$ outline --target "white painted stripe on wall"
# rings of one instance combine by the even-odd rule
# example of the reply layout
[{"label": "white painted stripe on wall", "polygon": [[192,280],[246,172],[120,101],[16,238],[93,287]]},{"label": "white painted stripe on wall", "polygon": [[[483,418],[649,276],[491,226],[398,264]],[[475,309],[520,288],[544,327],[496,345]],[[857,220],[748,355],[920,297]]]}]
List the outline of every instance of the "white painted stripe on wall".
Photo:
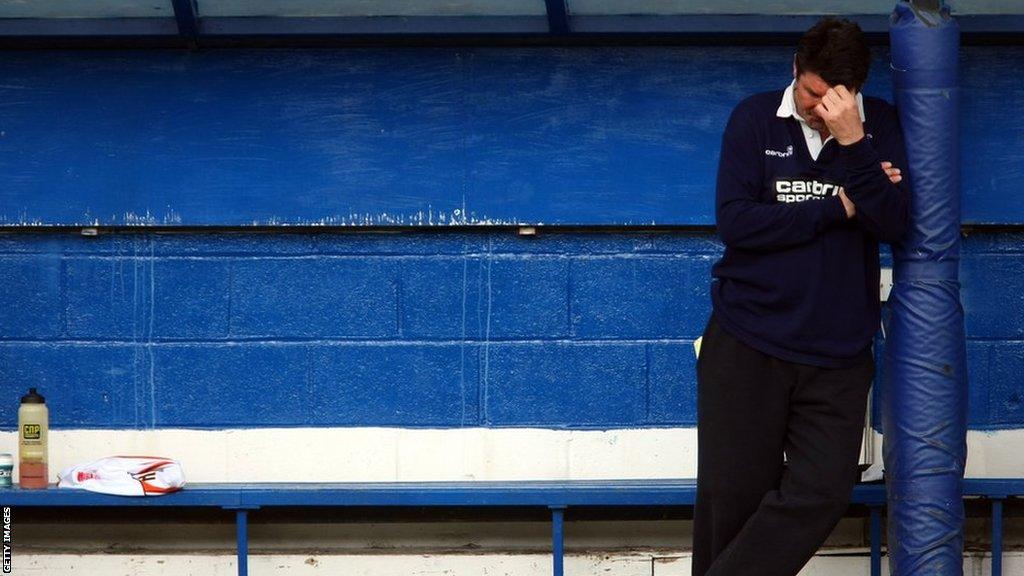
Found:
[{"label": "white painted stripe on wall", "polygon": [[[536,429],[491,429],[307,428],[264,428],[209,431],[180,429],[136,430],[55,430],[50,433],[50,474],[52,482],[61,468],[114,454],[167,456],[182,461],[188,482],[403,481],[658,478],[691,478],[696,476],[696,428],[673,428],[584,431]],[[1024,429],[968,433],[969,455],[967,473],[968,477],[1024,477]],[[17,453],[15,431],[0,433],[0,452]],[[875,442],[875,457],[880,459],[881,437]]]},{"label": "white painted stripe on wall", "polygon": [[[211,431],[172,429],[150,430],[55,430],[50,433],[50,474],[53,481],[61,468],[109,455],[130,454],[165,456],[181,460],[188,482],[282,481],[387,481],[642,478],[693,476],[695,472],[696,429],[581,431],[530,429],[491,429],[305,428],[265,428]],[[0,451],[15,451],[17,441],[13,432],[0,435]]]}]

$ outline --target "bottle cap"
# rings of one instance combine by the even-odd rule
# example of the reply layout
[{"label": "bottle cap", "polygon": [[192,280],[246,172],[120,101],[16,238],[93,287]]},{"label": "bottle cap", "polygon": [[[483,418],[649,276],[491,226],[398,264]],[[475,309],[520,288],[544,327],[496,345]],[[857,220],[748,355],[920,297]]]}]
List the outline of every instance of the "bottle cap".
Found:
[{"label": "bottle cap", "polygon": [[0,453],[0,466],[13,465],[13,455],[9,453]]},{"label": "bottle cap", "polygon": [[36,388],[30,388],[29,393],[21,397],[21,403],[25,404],[26,403],[41,404],[45,404],[45,398],[41,395],[37,393]]}]

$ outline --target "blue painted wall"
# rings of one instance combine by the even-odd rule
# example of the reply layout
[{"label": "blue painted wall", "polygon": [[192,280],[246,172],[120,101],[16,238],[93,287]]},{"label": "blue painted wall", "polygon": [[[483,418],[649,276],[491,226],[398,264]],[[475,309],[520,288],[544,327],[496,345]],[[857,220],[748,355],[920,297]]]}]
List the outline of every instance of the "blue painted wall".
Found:
[{"label": "blue painted wall", "polygon": [[[0,225],[250,225],[254,224],[423,225],[496,223],[712,225],[712,194],[721,130],[734,103],[754,91],[782,88],[789,80],[790,48],[597,47],[593,48],[411,48],[328,50],[3,52],[0,61]],[[967,223],[1024,224],[1024,196],[1012,192],[1024,177],[1024,117],[1017,113],[1024,98],[1024,47],[966,47],[963,52],[963,174],[964,214]],[[880,50],[868,92],[888,98],[891,89],[885,54]]]},{"label": "blue painted wall", "polygon": [[[17,397],[29,386],[39,386],[50,402],[54,427],[114,428],[396,425],[406,427],[519,426],[598,428],[694,425],[696,408],[692,339],[701,333],[709,310],[708,271],[722,250],[712,232],[571,232],[519,238],[512,230],[458,230],[390,233],[135,233],[84,237],[68,233],[0,233],[0,391],[0,427],[14,427]],[[970,426],[975,429],[1024,428],[1024,291],[1024,232],[977,232],[965,239],[963,273],[971,378]]]},{"label": "blue painted wall", "polygon": [[[262,232],[125,230],[92,238],[59,231],[31,233],[25,224],[239,225],[304,223],[418,225],[500,222],[709,224],[720,131],[733,104],[751,91],[782,87],[788,80],[788,50],[779,48],[646,48],[633,48],[154,52],[7,52],[0,55],[0,220],[15,230],[0,234],[0,349],[0,426],[14,426],[17,395],[36,385],[49,397],[55,427],[113,428],[397,425],[410,427],[525,426],[592,428],[694,425],[695,397],[693,343],[707,319],[709,270],[722,248],[709,231],[547,232],[521,238],[508,229],[470,228],[295,232],[276,227]],[[990,47],[964,50],[963,173],[966,221],[1017,224],[1007,232],[975,232],[966,239],[962,266],[972,388],[970,422],[975,429],[1024,428],[1024,228],[1024,140],[1022,47]],[[883,53],[868,92],[889,95]]]}]

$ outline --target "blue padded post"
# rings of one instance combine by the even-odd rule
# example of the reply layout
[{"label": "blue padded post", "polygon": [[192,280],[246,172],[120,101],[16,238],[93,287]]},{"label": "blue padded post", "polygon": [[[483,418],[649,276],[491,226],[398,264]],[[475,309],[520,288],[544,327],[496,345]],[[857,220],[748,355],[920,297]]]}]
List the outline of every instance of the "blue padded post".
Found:
[{"label": "blue padded post", "polygon": [[900,243],[893,246],[894,284],[889,300],[892,312],[886,358],[890,380],[884,385],[882,406],[883,448],[889,508],[888,545],[890,572],[895,576],[960,576],[963,572],[963,522],[962,482],[966,459],[967,384],[964,322],[959,283],[960,200],[958,124],[959,102],[958,73],[959,29],[947,9],[929,10],[909,2],[899,2],[891,19],[890,29],[894,95],[907,147],[909,181],[911,192],[910,228]]}]

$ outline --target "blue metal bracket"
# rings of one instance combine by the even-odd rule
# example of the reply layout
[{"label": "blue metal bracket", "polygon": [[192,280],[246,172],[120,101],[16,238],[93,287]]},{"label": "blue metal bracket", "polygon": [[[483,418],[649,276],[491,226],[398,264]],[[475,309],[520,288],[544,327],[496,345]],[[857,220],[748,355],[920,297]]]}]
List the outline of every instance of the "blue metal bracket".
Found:
[{"label": "blue metal bracket", "polygon": [[248,513],[258,509],[258,506],[223,506],[222,509],[235,511],[236,532],[236,556],[237,572],[238,576],[248,576]]},{"label": "blue metal bracket", "polygon": [[553,576],[564,576],[564,513],[567,506],[553,505],[548,507],[552,513],[552,550]]},{"label": "blue metal bracket", "polygon": [[869,505],[870,517],[870,572],[871,576],[881,576],[881,557],[882,505]]},{"label": "blue metal bracket", "polygon": [[569,33],[569,26],[567,9],[565,0],[545,0],[550,33],[556,35],[564,35]]},{"label": "blue metal bracket", "polygon": [[991,548],[992,552],[991,569],[992,576],[1001,576],[1002,572],[1003,524],[1003,498],[996,497],[991,499],[992,511],[992,521]]},{"label": "blue metal bracket", "polygon": [[248,572],[247,560],[248,558],[248,510],[242,509],[236,509],[236,536],[237,540],[236,544],[237,566],[237,570],[238,576],[247,576]]},{"label": "blue metal bracket", "polygon": [[197,40],[199,33],[199,29],[198,8],[195,0],[173,0],[173,7],[180,36],[193,43]]}]

